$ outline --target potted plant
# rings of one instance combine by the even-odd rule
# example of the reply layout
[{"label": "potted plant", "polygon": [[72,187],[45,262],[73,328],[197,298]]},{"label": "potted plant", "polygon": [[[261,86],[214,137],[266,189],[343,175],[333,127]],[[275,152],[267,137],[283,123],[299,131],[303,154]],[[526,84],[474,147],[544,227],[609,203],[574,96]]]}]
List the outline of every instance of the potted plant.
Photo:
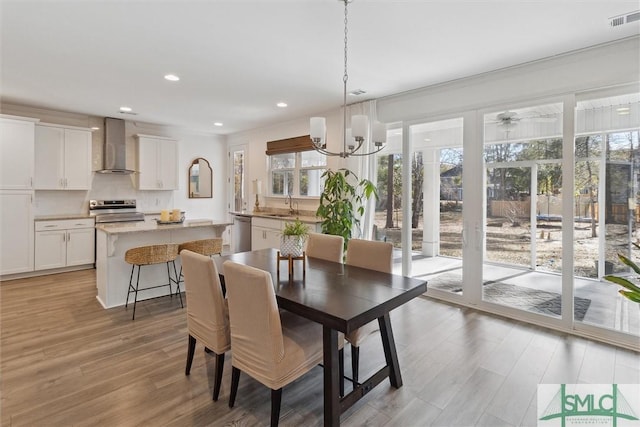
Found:
[{"label": "potted plant", "polygon": [[309,227],[298,219],[294,221],[285,223],[282,233],[280,247],[280,254],[283,256],[302,257],[303,253],[304,244],[309,232]]},{"label": "potted plant", "polygon": [[320,196],[319,206],[315,214],[323,220],[321,225],[322,233],[343,236],[346,251],[348,241],[351,237],[354,225],[360,235],[360,218],[364,213],[364,204],[372,195],[378,198],[376,187],[372,182],[366,179],[359,180],[353,172],[347,169],[341,169],[334,171],[329,169],[322,174],[324,185],[323,191]]},{"label": "potted plant", "polygon": [[[639,287],[628,279],[627,278],[613,275],[607,275],[603,277],[606,280],[619,285],[627,289],[628,290],[619,290],[619,293],[631,301],[638,303],[640,303],[640,287]],[[618,257],[622,263],[632,268],[636,274],[640,275],[640,267],[630,259],[619,253]],[[635,243],[631,243],[637,248],[640,249],[639,245]]]}]

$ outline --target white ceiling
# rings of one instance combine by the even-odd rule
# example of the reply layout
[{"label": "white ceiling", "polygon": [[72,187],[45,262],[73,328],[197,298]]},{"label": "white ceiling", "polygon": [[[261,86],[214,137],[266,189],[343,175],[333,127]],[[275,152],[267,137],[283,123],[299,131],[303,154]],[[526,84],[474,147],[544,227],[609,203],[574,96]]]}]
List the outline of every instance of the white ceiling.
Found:
[{"label": "white ceiling", "polygon": [[[72,112],[178,126],[209,133],[227,134],[320,113],[339,107],[342,101],[343,47],[343,3],[335,0],[281,0],[185,1],[1,0],[1,101]],[[611,28],[608,18],[640,9],[638,1],[596,0],[356,0],[349,5],[349,90],[364,89],[366,94],[347,98],[349,103],[363,101],[518,64],[639,34],[640,22]],[[162,77],[169,72],[182,77],[178,83],[167,82]],[[131,106],[137,116],[119,114],[119,106]],[[289,104],[288,109],[275,107],[280,100]],[[213,127],[215,121],[224,122],[223,127]]]}]

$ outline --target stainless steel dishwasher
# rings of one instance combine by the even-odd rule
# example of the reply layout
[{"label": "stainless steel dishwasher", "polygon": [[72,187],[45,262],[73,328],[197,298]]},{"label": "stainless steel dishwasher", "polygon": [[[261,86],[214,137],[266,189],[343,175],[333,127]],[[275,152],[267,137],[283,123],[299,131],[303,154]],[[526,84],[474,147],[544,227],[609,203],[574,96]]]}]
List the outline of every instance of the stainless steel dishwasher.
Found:
[{"label": "stainless steel dishwasher", "polygon": [[233,252],[243,252],[251,250],[251,216],[238,215],[234,215],[234,219],[233,234],[234,248]]}]

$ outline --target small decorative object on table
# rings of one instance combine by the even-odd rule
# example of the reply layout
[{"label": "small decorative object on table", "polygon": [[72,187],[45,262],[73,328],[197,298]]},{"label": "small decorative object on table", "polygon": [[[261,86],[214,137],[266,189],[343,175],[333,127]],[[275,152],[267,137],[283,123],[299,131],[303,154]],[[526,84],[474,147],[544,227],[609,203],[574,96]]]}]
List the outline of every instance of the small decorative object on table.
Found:
[{"label": "small decorative object on table", "polygon": [[278,253],[278,263],[277,270],[279,275],[281,260],[287,259],[289,264],[288,270],[290,281],[293,277],[293,264],[294,260],[303,260],[303,275],[306,274],[305,261],[304,244],[309,232],[309,227],[298,219],[294,220],[296,221],[286,223],[283,229],[281,239],[280,250]]},{"label": "small decorative object on table", "polygon": [[162,210],[161,212],[160,219],[156,219],[158,224],[179,224],[184,222],[185,218],[183,214],[180,209],[172,209],[171,211],[167,210]]}]

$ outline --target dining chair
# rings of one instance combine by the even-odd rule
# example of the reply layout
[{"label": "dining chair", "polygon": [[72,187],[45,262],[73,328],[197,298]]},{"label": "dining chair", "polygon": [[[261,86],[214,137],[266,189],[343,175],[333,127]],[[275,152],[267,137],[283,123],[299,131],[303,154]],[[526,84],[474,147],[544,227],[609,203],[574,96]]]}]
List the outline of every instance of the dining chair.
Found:
[{"label": "dining chair", "polygon": [[324,234],[320,233],[309,233],[307,240],[306,255],[309,257],[342,263],[343,261],[344,239],[342,236]]},{"label": "dining chair", "polygon": [[284,310],[279,311],[270,273],[256,268],[232,262],[227,260],[223,265],[225,282],[229,303],[232,355],[232,379],[229,403],[229,408],[234,406],[241,371],[271,389],[271,426],[278,426],[282,388],[308,372],[323,360],[323,350],[322,327],[319,323],[313,322]]},{"label": "dining chair", "polygon": [[187,307],[188,349],[185,375],[189,375],[195,350],[196,342],[200,342],[215,355],[214,387],[212,397],[214,401],[218,400],[223,370],[225,353],[230,349],[230,328],[227,301],[224,297],[218,271],[214,262],[210,257],[185,249],[179,253],[182,259]]},{"label": "dining chair", "polygon": [[[393,261],[392,256],[393,246],[391,242],[375,241],[356,239],[352,239],[348,241],[346,257],[346,264],[349,265],[387,273],[392,273],[392,269]],[[359,348],[366,338],[379,331],[379,325],[377,321],[373,321],[344,336],[351,345],[352,365],[352,374],[354,385],[358,383],[359,365]]]}]

